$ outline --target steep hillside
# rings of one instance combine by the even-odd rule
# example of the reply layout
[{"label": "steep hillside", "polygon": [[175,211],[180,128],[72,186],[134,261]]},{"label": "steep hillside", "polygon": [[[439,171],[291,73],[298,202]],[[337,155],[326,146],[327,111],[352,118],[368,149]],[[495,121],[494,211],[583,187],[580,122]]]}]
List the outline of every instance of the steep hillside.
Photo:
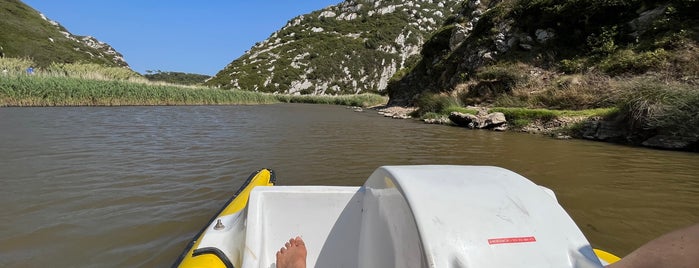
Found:
[{"label": "steep hillside", "polygon": [[30,58],[40,66],[48,66],[51,62],[64,63],[82,62],[89,63],[95,63],[110,66],[128,66],[122,55],[109,45],[89,36],[75,36],[58,23],[49,19],[45,16],[18,0],[2,0],[0,4],[0,55],[5,57],[20,58]]},{"label": "steep hillside", "polygon": [[211,86],[269,92],[312,94],[327,94],[373,92],[380,92],[384,90],[390,78],[399,70],[417,61],[421,46],[429,35],[443,23],[444,19],[452,13],[458,1],[413,0],[406,1],[392,0],[349,0],[340,4],[294,18],[284,27],[231,63],[206,83]]},{"label": "steep hillside", "polygon": [[538,125],[566,126],[571,119],[556,120],[552,110],[585,110],[601,108],[611,111],[602,118],[597,116],[587,117],[583,123],[569,126],[571,135],[589,139],[610,141],[677,150],[699,151],[699,11],[699,2],[687,0],[640,0],[618,1],[574,0],[467,0],[423,46],[420,60],[407,71],[395,76],[387,88],[391,105],[416,105],[420,116],[447,114],[464,106],[510,107],[507,122],[522,129],[540,129]]},{"label": "steep hillside", "polygon": [[[414,105],[424,93],[454,93],[465,104],[497,103],[506,105],[548,107],[570,109],[604,107],[612,104],[603,98],[611,93],[605,80],[618,78],[648,76],[663,77],[696,86],[699,82],[699,52],[697,44],[699,29],[699,2],[686,0],[658,1],[631,0],[627,1],[560,0],[469,0],[462,3],[462,8],[446,21],[421,50],[422,59],[403,75],[394,77],[388,89],[392,104]],[[564,95],[567,90],[589,90],[588,94],[599,96],[590,102],[578,100],[550,99],[552,94]]]}]

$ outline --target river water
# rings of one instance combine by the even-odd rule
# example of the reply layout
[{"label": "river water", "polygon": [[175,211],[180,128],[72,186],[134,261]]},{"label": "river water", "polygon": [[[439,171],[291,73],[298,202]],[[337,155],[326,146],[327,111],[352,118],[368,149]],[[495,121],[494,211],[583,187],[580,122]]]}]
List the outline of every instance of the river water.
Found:
[{"label": "river water", "polygon": [[279,104],[252,106],[19,108],[0,108],[0,267],[166,267],[172,264],[185,245],[253,171],[265,167],[276,170],[279,185],[361,185],[374,169],[382,165],[428,164],[495,165],[515,171],[539,184],[553,189],[560,202],[595,246],[623,255],[656,236],[676,228],[699,222],[699,154],[663,151],[576,140],[556,140],[536,135],[468,130],[454,127],[427,125],[415,121],[387,119],[372,112],[357,113],[340,106]]}]

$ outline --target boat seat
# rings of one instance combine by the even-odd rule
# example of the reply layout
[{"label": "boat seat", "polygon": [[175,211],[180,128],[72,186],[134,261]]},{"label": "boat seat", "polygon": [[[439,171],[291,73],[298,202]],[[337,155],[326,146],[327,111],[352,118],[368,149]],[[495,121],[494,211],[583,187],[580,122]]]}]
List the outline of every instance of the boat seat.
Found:
[{"label": "boat seat", "polygon": [[361,224],[363,191],[358,187],[295,186],[275,186],[271,187],[255,187],[251,193],[248,205],[246,240],[242,267],[275,267],[276,252],[291,238],[301,235],[307,246],[307,267],[358,267],[359,232]]}]

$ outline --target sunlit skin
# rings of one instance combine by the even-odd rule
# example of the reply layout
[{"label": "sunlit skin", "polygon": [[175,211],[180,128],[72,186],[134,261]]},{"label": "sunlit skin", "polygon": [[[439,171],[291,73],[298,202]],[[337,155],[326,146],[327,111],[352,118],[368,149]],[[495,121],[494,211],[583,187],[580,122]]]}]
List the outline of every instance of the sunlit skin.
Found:
[{"label": "sunlit skin", "polygon": [[[699,267],[699,243],[695,242],[699,240],[699,223],[694,225],[668,233],[653,240],[643,245],[621,260],[613,264],[607,266],[607,268],[663,268],[667,267],[680,268],[694,268]],[[276,254],[277,264],[277,268],[306,268],[306,262],[307,250],[304,241],[299,237],[290,239]]]},{"label": "sunlit skin", "polygon": [[306,268],[306,260],[307,252],[306,247],[304,241],[298,236],[289,240],[276,254],[276,268]]},{"label": "sunlit skin", "polygon": [[662,268],[666,267],[681,268],[694,268],[699,267],[699,223],[694,225],[668,233],[653,240],[645,244],[617,262],[606,267],[609,268]]}]

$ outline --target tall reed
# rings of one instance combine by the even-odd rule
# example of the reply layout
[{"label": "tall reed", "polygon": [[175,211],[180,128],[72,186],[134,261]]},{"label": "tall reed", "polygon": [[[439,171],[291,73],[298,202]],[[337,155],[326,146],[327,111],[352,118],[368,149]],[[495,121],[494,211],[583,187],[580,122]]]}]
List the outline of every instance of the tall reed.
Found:
[{"label": "tall reed", "polygon": [[358,106],[370,106],[385,103],[385,97],[373,94],[350,95],[344,96],[300,96],[278,95],[239,90],[225,90],[200,87],[188,87],[135,83],[127,81],[105,80],[94,80],[55,76],[38,76],[19,75],[15,76],[7,76],[0,78],[0,106],[101,106],[124,105],[218,105],[241,104],[267,104],[283,102],[292,103],[310,103]]},{"label": "tall reed", "polygon": [[8,70],[0,75],[0,106],[62,106],[85,105],[93,106],[112,105],[208,105],[231,104],[265,104],[282,102],[289,103],[308,103],[356,106],[372,106],[386,103],[386,98],[375,94],[346,95],[338,96],[281,95],[236,90],[224,90],[202,87],[177,85],[160,82],[152,82],[130,69],[121,67],[110,67],[89,63],[54,63],[45,68],[35,69],[34,74],[30,75],[26,72],[26,68],[34,66],[34,62],[30,59],[0,58],[0,70]]},{"label": "tall reed", "polygon": [[699,90],[695,87],[684,84],[660,81],[652,79],[643,78],[628,81],[625,86],[625,93],[622,94],[619,108],[621,113],[625,116],[631,127],[635,129],[654,130],[658,130],[666,134],[669,134],[688,137],[695,137],[699,136]]}]

